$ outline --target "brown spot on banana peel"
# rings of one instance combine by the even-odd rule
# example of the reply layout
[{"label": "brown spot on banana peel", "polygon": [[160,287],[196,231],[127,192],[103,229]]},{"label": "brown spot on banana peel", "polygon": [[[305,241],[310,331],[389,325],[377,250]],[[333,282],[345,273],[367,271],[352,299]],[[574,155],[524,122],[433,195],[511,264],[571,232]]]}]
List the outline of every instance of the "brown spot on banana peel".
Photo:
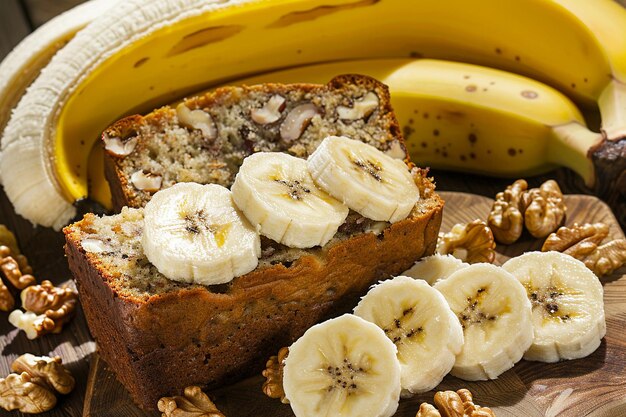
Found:
[{"label": "brown spot on banana peel", "polygon": [[590,148],[587,154],[588,158],[592,161],[595,173],[595,182],[593,187],[594,193],[607,202],[617,217],[622,228],[626,228],[626,137],[619,138],[614,140],[608,139],[603,135],[603,140]]},{"label": "brown spot on banana peel", "polygon": [[170,49],[166,56],[169,57],[175,56],[186,52],[190,50],[202,47],[209,44],[218,42],[234,36],[243,30],[245,26],[239,25],[231,25],[227,26],[222,26],[210,27],[199,30],[186,35]]},{"label": "brown spot on banana peel", "polygon": [[280,28],[303,22],[314,20],[320,17],[334,13],[355,8],[371,6],[379,2],[381,0],[361,0],[355,2],[342,5],[328,5],[320,6],[307,10],[291,12],[280,17],[279,19],[267,26],[267,28]]}]

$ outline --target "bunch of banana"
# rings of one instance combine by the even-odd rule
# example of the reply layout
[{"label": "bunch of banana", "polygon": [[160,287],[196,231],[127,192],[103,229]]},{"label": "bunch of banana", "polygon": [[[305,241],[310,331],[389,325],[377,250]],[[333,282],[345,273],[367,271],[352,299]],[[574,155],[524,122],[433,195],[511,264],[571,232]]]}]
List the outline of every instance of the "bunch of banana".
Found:
[{"label": "bunch of banana", "polygon": [[[126,114],[149,109],[203,88],[267,71],[322,62],[360,59],[423,57],[448,59],[490,66],[524,74],[551,85],[585,104],[598,103],[602,118],[602,137],[585,130],[578,112],[563,103],[547,113],[560,117],[543,118],[529,109],[541,100],[544,89],[516,90],[519,100],[499,100],[501,115],[486,126],[481,100],[489,100],[499,83],[488,76],[461,80],[466,96],[450,113],[437,96],[450,90],[446,85],[437,90],[437,74],[430,71],[433,99],[431,108],[427,100],[396,99],[395,108],[404,115],[417,111],[413,118],[403,116],[406,131],[431,122],[429,136],[411,138],[417,162],[456,169],[477,171],[497,175],[524,175],[545,170],[554,164],[572,166],[590,183],[593,179],[592,159],[601,189],[624,188],[624,153],[626,126],[626,37],[620,35],[626,25],[626,11],[610,0],[587,2],[575,0],[515,0],[505,3],[494,0],[471,3],[461,0],[426,0],[409,2],[402,0],[290,0],[278,2],[255,0],[128,0],[103,13],[60,50],[20,102],[3,134],[0,172],[5,189],[18,213],[38,224],[60,227],[76,212],[72,204],[88,195],[88,167],[97,166],[89,156],[94,142],[108,124]],[[507,134],[516,127],[518,138],[560,136],[560,140],[536,140],[548,144],[524,149],[516,139],[509,147]],[[450,129],[448,139],[464,132],[465,146],[454,146],[456,139],[440,140],[436,146],[430,136],[443,138],[444,131],[435,127],[436,121],[442,121],[442,128]],[[369,72],[357,62],[344,67],[346,72]],[[499,132],[498,140],[487,139],[486,132]],[[543,131],[537,126],[546,121]],[[93,194],[104,195],[98,188]]]}]

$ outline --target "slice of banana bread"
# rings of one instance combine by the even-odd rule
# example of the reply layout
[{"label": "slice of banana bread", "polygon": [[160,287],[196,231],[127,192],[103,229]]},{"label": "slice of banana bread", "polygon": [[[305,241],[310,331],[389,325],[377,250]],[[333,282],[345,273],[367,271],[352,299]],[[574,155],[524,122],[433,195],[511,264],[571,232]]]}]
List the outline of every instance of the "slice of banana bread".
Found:
[{"label": "slice of banana bread", "polygon": [[326,85],[296,84],[288,85],[277,84],[237,87],[226,87],[185,101],[177,107],[166,106],[145,116],[129,116],[106,129],[102,136],[106,157],[106,176],[111,188],[114,208],[118,211],[124,206],[143,207],[154,192],[181,182],[215,183],[229,187],[232,183],[240,165],[247,155],[260,151],[283,151],[299,157],[307,157],[326,136],[347,136],[370,144],[398,158],[406,158],[406,149],[390,104],[388,89],[385,85],[369,77],[357,75],[343,75],[335,78]]},{"label": "slice of banana bread", "polygon": [[119,121],[104,132],[103,142],[108,154],[107,172],[117,207],[131,205],[116,216],[101,217],[91,215],[65,228],[67,257],[78,288],[85,315],[100,352],[140,407],[154,409],[160,396],[179,394],[188,385],[215,387],[260,371],[269,355],[292,343],[314,323],[350,310],[373,283],[407,270],[416,260],[434,252],[444,206],[425,170],[411,169],[421,197],[408,218],[393,224],[372,221],[352,212],[333,239],[324,246],[305,250],[289,248],[262,237],[262,255],[257,269],[224,285],[206,286],[180,283],[168,280],[146,259],[141,244],[144,205],[155,191],[182,181],[212,182],[230,187],[244,156],[257,151],[285,151],[304,158],[328,135],[346,135],[366,142],[403,159],[406,151],[390,102],[386,86],[368,77],[341,75],[325,86],[307,85],[269,85],[224,89],[185,101],[182,108],[165,107],[145,116],[133,116]]},{"label": "slice of banana bread", "polygon": [[419,169],[414,172],[422,197],[408,218],[394,224],[374,222],[354,213],[350,214],[333,239],[323,247],[305,250],[288,248],[268,239],[262,239],[262,256],[257,269],[226,284],[207,286],[179,283],[167,279],[148,261],[142,250],[143,209],[124,208],[119,215],[99,217],[88,213],[84,219],[65,228],[66,252],[90,330],[97,342],[99,352],[142,408],[153,409],[161,396],[179,394],[187,385],[198,385],[210,389],[260,371],[268,357],[281,347],[289,345],[317,322],[351,310],[373,283],[404,272],[419,258],[434,253],[444,203],[434,191],[434,186]]}]

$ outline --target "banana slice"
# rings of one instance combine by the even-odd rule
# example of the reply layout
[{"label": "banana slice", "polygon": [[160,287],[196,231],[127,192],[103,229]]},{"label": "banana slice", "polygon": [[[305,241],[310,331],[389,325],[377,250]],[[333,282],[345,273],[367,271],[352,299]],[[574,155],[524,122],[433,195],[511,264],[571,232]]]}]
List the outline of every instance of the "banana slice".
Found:
[{"label": "banana slice", "polygon": [[404,276],[399,276],[374,286],[354,309],[354,314],[379,326],[396,346],[401,369],[401,386],[405,395],[429,391],[438,385],[454,365],[456,356],[460,352],[463,345],[463,330],[456,316],[451,310],[442,294],[423,281]]},{"label": "banana slice", "polygon": [[330,136],[326,138],[308,159],[307,166],[316,184],[325,191],[365,217],[378,221],[388,221],[394,223],[407,217],[421,196],[406,164],[402,161],[391,157],[373,147],[362,142],[345,137]]},{"label": "banana slice", "polygon": [[309,248],[318,245],[322,246],[334,236],[339,226],[344,223],[349,211],[347,207],[316,187],[307,169],[306,161],[284,153],[259,152],[247,157],[244,161],[231,188],[234,201],[252,224],[259,226],[261,234],[288,246],[298,248]]},{"label": "banana slice", "polygon": [[531,306],[523,287],[512,275],[501,268],[490,264],[473,264],[454,273],[449,277],[437,283],[434,288],[440,291],[446,299],[450,307],[461,323],[464,333],[464,344],[461,351],[450,374],[466,380],[478,380],[495,379],[521,359],[524,353],[532,343],[533,333],[531,318]]},{"label": "banana slice", "polygon": [[546,362],[556,362],[563,359],[575,359],[587,356],[597,349],[606,332],[602,285],[596,276],[580,261],[568,255],[557,252],[529,252],[506,262],[502,267],[515,276],[524,286],[532,306],[532,320],[534,328],[534,340],[524,359]]},{"label": "banana slice", "polygon": [[438,254],[436,254],[426,257],[416,262],[413,267],[404,272],[402,275],[412,277],[412,278],[425,280],[428,284],[433,285],[439,281],[447,278],[455,272],[463,268],[470,266],[470,264],[464,262],[450,254],[446,255]]},{"label": "banana slice", "polygon": [[338,318],[330,320],[312,327],[289,348],[289,354],[284,363],[283,385],[285,394],[296,417],[389,417],[394,414],[398,406],[400,392],[400,365],[396,356],[396,348],[379,327],[356,316],[347,314]]},{"label": "banana slice", "polygon": [[144,227],[142,241],[144,251],[148,259],[163,275],[175,281],[190,282],[206,285],[225,283],[256,268],[261,251],[259,234],[235,208],[229,190],[216,184],[202,185],[194,183],[180,183],[156,193],[146,205],[144,211]]}]

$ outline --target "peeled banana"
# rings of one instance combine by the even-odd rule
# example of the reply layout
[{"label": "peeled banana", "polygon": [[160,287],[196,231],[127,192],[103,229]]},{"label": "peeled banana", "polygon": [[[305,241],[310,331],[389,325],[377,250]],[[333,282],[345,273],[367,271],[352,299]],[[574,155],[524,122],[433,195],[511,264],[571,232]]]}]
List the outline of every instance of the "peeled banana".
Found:
[{"label": "peeled banana", "polygon": [[[552,163],[574,165],[590,182],[592,170],[581,149],[590,150],[600,162],[614,155],[618,135],[624,132],[624,39],[611,33],[625,26],[626,12],[608,0],[596,0],[591,7],[578,0],[516,0],[505,3],[493,0],[470,3],[462,0],[409,2],[402,0],[299,0],[283,1],[129,0],[102,14],[56,55],[17,107],[3,135],[0,168],[5,188],[18,213],[38,224],[59,227],[74,214],[73,201],[87,196],[87,167],[90,148],[102,130],[115,119],[130,112],[143,111],[196,90],[264,71],[334,60],[420,56],[451,59],[498,67],[538,78],[585,102],[599,102],[605,131],[612,141],[604,141],[580,127],[561,132],[565,145],[543,147],[540,154],[502,140],[494,142],[464,125],[467,144],[453,153],[445,140],[432,150],[453,168],[468,169],[475,158],[477,170],[485,166],[483,151],[495,161],[503,151],[511,175],[544,170]],[[555,129],[532,127],[514,116],[488,128],[487,132],[517,128],[519,135],[549,137]],[[418,109],[398,102],[396,109],[419,110],[414,117],[460,117],[468,121],[475,113],[446,112],[446,107]],[[486,90],[497,88],[467,79],[465,85],[472,101]],[[425,139],[428,146],[430,136],[415,139],[416,153]],[[607,168],[607,175],[619,176],[619,169]],[[488,166],[486,173],[502,174]],[[524,99],[535,102],[533,92]],[[482,146],[495,143],[493,150]],[[20,167],[10,161],[20,159]],[[603,184],[620,185],[610,180]],[[540,161],[529,168],[530,161]],[[19,182],[26,177],[26,187]]]}]

